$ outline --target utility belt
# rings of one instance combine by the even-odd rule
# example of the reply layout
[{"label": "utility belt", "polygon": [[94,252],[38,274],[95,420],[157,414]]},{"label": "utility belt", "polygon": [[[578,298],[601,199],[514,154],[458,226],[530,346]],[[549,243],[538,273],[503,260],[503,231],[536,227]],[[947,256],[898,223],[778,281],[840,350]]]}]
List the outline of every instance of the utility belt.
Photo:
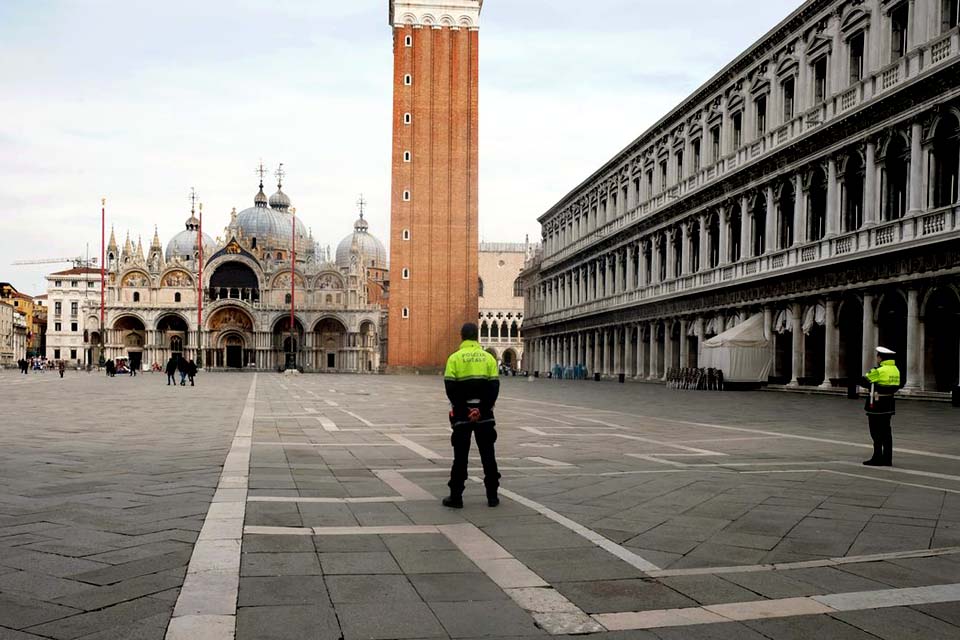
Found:
[{"label": "utility belt", "polygon": [[474,425],[478,426],[491,425],[495,423],[492,412],[487,412],[489,415],[484,415],[481,409],[481,401],[478,399],[471,399],[466,401],[466,411],[458,413],[455,409],[451,408],[449,415],[450,422],[452,427]]}]

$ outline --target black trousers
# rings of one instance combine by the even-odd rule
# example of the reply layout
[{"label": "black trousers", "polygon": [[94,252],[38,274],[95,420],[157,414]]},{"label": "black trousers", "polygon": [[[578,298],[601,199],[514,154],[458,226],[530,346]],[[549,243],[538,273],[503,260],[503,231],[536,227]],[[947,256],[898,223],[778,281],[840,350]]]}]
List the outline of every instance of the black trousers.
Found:
[{"label": "black trousers", "polygon": [[874,415],[868,413],[868,422],[871,437],[873,441],[874,449],[873,459],[889,463],[892,461],[892,431],[891,426],[892,414]]},{"label": "black trousers", "polygon": [[454,459],[448,484],[452,496],[462,496],[468,475],[468,462],[472,436],[476,438],[478,448],[484,473],[484,483],[487,495],[492,496],[496,495],[499,485],[500,476],[495,456],[495,443],[498,436],[493,423],[478,425],[471,424],[454,426],[450,441],[454,450]]}]

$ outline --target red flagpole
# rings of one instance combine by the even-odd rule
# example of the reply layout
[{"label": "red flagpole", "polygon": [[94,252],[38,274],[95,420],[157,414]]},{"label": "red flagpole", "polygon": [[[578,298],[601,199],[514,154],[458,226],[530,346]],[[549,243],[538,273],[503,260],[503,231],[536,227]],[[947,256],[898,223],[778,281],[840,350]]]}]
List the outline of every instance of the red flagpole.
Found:
[{"label": "red flagpole", "polygon": [[102,198],[101,223],[101,286],[100,325],[100,351],[98,363],[104,359],[103,349],[104,345],[105,323],[105,198]]},{"label": "red flagpole", "polygon": [[197,320],[198,324],[197,347],[197,367],[203,367],[202,346],[201,338],[202,334],[203,285],[203,259],[202,230],[203,210],[201,202],[199,212],[198,236],[197,240],[198,248],[198,313]]},{"label": "red flagpole", "polygon": [[[291,258],[291,297],[290,320],[290,338],[291,352],[296,354],[294,339],[294,325],[295,315],[294,311],[295,299],[295,268],[296,246],[296,235],[295,210],[292,210],[292,235]],[[295,354],[294,356],[294,365],[296,365]]]}]

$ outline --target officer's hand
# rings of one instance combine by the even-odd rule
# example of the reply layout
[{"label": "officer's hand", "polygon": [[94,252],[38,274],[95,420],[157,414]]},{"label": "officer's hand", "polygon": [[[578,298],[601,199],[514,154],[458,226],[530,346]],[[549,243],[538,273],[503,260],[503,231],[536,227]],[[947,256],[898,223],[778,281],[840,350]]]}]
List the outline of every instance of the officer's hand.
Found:
[{"label": "officer's hand", "polygon": [[475,422],[479,421],[480,417],[480,410],[476,408],[471,408],[468,413],[468,418],[470,422]]}]

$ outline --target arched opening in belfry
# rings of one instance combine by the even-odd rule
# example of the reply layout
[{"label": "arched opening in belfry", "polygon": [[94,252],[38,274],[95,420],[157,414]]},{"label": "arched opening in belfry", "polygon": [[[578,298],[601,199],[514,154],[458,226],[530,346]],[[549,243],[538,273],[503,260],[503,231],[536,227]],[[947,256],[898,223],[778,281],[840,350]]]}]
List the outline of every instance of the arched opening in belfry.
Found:
[{"label": "arched opening in belfry", "polygon": [[234,261],[221,264],[211,275],[209,289],[210,299],[238,299],[250,302],[257,302],[260,298],[259,280],[253,269],[245,263]]}]

